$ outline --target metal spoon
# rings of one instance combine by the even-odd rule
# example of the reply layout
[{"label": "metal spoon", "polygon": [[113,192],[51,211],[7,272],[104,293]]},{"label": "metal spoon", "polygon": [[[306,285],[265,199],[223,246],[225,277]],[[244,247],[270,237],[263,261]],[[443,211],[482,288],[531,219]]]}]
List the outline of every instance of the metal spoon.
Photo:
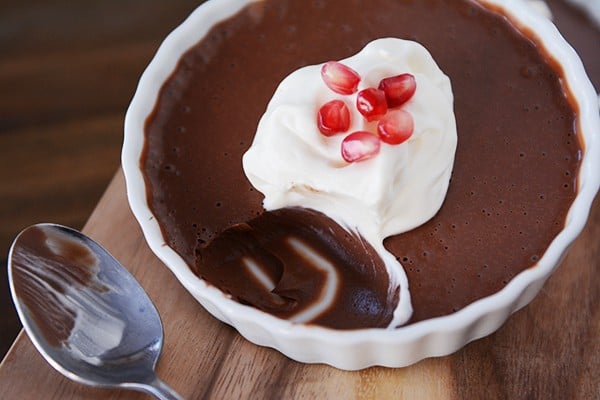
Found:
[{"label": "metal spoon", "polygon": [[13,300],[24,327],[35,347],[54,368],[72,380],[95,387],[133,389],[151,394],[160,399],[180,399],[182,398],[156,376],[154,370],[163,344],[163,331],[159,315],[151,301],[133,276],[101,246],[80,232],[55,224],[38,224],[23,230],[14,241],[9,252],[8,273]]}]

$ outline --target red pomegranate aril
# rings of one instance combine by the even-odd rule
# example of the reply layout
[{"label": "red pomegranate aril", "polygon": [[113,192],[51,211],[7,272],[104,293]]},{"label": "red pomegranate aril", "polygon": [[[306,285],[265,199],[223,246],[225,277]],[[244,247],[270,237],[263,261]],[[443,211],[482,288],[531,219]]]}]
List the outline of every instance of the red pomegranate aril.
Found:
[{"label": "red pomegranate aril", "polygon": [[340,94],[347,95],[355,93],[357,90],[358,85],[361,79],[359,74],[348,66],[336,61],[331,61],[326,63],[322,66],[321,73],[322,79],[329,88],[335,92]]},{"label": "red pomegranate aril", "polygon": [[337,133],[346,132],[350,126],[350,115],[347,105],[341,100],[333,100],[326,103],[319,109],[317,117],[317,124],[320,132],[326,136],[331,136]]},{"label": "red pomegranate aril", "polygon": [[387,101],[388,108],[393,108],[398,107],[407,102],[414,94],[416,90],[416,81],[413,75],[408,73],[382,79],[379,85],[379,89],[384,91]]},{"label": "red pomegranate aril", "polygon": [[386,113],[388,108],[386,99],[385,92],[381,90],[373,88],[367,88],[359,92],[356,99],[356,106],[359,112],[369,121],[371,121],[378,118]]},{"label": "red pomegranate aril", "polygon": [[392,110],[379,120],[377,127],[378,134],[383,142],[394,145],[400,144],[407,140],[412,134],[414,130],[414,122],[412,116],[409,112],[400,109],[398,110]]},{"label": "red pomegranate aril", "polygon": [[349,163],[366,160],[373,157],[379,153],[381,142],[378,136],[366,131],[357,131],[350,134],[342,141],[341,148],[342,157]]}]

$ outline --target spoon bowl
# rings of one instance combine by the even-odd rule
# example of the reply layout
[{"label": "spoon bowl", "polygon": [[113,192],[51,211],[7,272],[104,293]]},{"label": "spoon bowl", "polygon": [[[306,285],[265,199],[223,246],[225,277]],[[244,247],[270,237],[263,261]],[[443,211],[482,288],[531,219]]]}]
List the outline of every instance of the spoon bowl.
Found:
[{"label": "spoon bowl", "polygon": [[182,399],[176,393],[157,377],[154,371],[163,345],[163,331],[159,314],[150,299],[136,280],[117,260],[95,241],[78,231],[56,224],[38,224],[25,229],[15,239],[10,249],[8,261],[8,274],[11,292],[18,314],[28,335],[36,348],[54,368],[70,379],[88,385],[107,388],[126,388],[145,392],[162,399]]}]

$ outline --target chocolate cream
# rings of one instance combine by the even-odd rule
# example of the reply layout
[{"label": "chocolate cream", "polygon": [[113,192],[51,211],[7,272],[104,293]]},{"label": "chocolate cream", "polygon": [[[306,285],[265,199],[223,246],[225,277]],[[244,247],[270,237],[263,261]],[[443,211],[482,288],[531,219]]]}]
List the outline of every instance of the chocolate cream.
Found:
[{"label": "chocolate cream", "polygon": [[[311,307],[311,300],[320,296],[323,285],[317,276],[310,284],[284,282],[285,290],[269,292],[254,275],[242,280],[238,274],[248,270],[243,261],[245,252],[265,251],[263,236],[281,234],[270,239],[266,258],[279,260],[288,225],[275,215],[289,213],[305,225],[293,228],[291,234],[301,236],[314,248],[326,253],[341,277],[347,299],[365,288],[373,302],[363,309],[375,310],[373,319],[359,317],[364,310],[339,296],[325,318],[308,322],[341,329],[384,325],[400,294],[382,288],[388,281],[377,255],[359,245],[362,238],[346,235],[332,220],[307,210],[286,210],[276,213],[264,213],[261,194],[252,188],[242,170],[241,157],[251,144],[259,119],[281,79],[302,66],[347,58],[376,38],[393,37],[414,40],[424,45],[453,84],[458,144],[449,192],[441,209],[429,222],[407,233],[387,238],[384,244],[406,269],[414,312],[409,323],[449,314],[502,289],[517,273],[534,266],[563,225],[576,191],[581,148],[576,132],[575,111],[561,82],[562,71],[530,34],[519,32],[503,14],[472,1],[420,1],[372,0],[367,7],[359,0],[327,1],[267,0],[250,5],[238,14],[214,27],[207,36],[183,56],[174,72],[162,88],[155,109],[146,122],[146,145],[142,160],[150,205],[168,243],[196,273],[238,300],[287,319]],[[277,282],[287,269],[279,261],[267,262],[270,282]],[[312,225],[334,230],[334,236],[315,234]],[[372,271],[356,273],[363,262],[374,266]],[[359,313],[350,324],[339,322]],[[309,286],[309,294],[295,289]]]},{"label": "chocolate cream", "polygon": [[72,304],[68,292],[86,287],[99,292],[105,292],[107,288],[94,280],[98,267],[98,259],[86,245],[57,229],[47,229],[39,227],[31,227],[20,234],[13,247],[11,259],[12,280],[15,294],[27,311],[29,316],[46,342],[53,347],[61,347],[69,338],[75,326],[78,310]]}]

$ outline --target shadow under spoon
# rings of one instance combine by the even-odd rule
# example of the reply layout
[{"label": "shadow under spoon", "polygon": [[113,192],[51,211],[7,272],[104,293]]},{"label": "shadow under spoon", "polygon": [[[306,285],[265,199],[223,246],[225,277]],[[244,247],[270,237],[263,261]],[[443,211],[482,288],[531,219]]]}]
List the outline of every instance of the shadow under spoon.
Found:
[{"label": "shadow under spoon", "polygon": [[163,343],[163,330],[158,312],[147,295],[132,275],[102,247],[84,234],[69,228],[52,224],[38,224],[25,229],[16,237],[9,252],[8,273],[11,292],[18,314],[29,337],[37,349],[54,368],[72,380],[95,387],[133,389],[151,394],[160,399],[181,399],[181,397],[157,377],[154,371]]}]

